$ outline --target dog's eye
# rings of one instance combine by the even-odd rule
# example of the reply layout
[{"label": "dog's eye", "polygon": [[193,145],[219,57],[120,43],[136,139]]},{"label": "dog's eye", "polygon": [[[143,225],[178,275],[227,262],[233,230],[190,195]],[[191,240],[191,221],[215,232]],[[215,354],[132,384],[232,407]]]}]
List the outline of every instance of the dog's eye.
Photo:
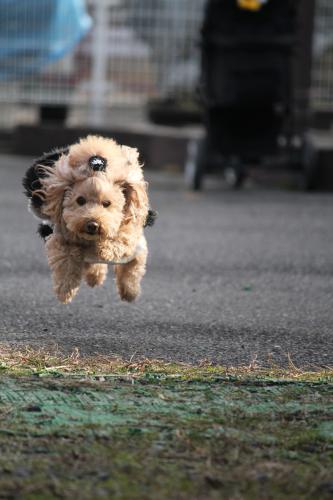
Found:
[{"label": "dog's eye", "polygon": [[81,206],[85,205],[86,204],[86,200],[83,196],[79,196],[76,200],[77,204]]},{"label": "dog's eye", "polygon": [[107,208],[108,207],[112,204],[111,203],[109,200],[106,200],[102,202],[103,207]]}]

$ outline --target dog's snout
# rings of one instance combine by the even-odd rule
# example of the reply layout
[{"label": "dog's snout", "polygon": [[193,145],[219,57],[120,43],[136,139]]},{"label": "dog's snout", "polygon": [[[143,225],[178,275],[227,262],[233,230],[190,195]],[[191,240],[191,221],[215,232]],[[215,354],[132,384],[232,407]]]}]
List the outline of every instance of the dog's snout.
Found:
[{"label": "dog's snout", "polygon": [[95,221],[88,221],[85,225],[85,231],[89,234],[93,235],[98,233],[99,229],[99,224]]}]

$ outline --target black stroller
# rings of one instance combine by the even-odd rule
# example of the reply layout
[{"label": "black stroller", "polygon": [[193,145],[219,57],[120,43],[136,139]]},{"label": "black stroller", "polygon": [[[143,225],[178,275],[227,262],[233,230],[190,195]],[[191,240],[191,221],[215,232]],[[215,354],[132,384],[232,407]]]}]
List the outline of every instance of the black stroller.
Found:
[{"label": "black stroller", "polygon": [[[311,44],[304,45],[300,39],[305,37],[304,30],[300,36],[300,12],[307,7],[299,0],[208,0],[202,29],[201,50],[201,96],[203,101],[206,136],[204,140],[191,143],[185,173],[189,186],[196,190],[201,189],[204,174],[210,170],[222,167],[228,184],[236,188],[241,186],[246,175],[246,166],[252,164],[271,165],[287,165],[292,168],[305,169],[307,185],[311,187],[316,163],[315,152],[308,139],[306,129],[308,104],[306,91],[297,87],[299,77],[294,61],[305,60],[304,50],[310,51]],[[257,4],[256,10],[246,8],[246,4]]]}]

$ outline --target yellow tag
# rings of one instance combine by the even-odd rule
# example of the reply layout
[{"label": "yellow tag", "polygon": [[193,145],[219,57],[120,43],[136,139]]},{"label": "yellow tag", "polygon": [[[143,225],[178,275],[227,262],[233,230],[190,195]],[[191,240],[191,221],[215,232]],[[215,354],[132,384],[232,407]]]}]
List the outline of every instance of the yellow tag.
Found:
[{"label": "yellow tag", "polygon": [[259,0],[237,0],[237,3],[240,8],[253,11],[257,11],[260,10],[263,4],[263,2]]}]

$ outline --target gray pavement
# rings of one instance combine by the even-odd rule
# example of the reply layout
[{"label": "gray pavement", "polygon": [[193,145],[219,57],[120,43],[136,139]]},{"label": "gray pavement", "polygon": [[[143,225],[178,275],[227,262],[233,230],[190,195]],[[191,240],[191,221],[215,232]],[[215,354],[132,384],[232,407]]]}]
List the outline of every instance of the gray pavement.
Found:
[{"label": "gray pavement", "polygon": [[288,364],[288,353],[297,365],[333,365],[333,194],[310,194],[248,188],[240,192],[230,192],[220,186],[208,188],[202,195],[185,193],[179,178],[151,173],[151,204],[160,211],[160,217],[155,227],[147,230],[150,252],[148,271],[143,283],[143,295],[136,304],[121,303],[116,294],[111,274],[105,285],[95,291],[83,286],[72,304],[65,306],[58,304],[53,295],[42,242],[35,234],[37,222],[27,211],[20,183],[29,159],[1,156],[0,161],[0,221],[1,243],[0,278],[0,341],[38,346],[57,345],[67,352],[77,347],[82,354],[116,354],[126,358],[143,356],[190,362],[207,359],[229,365],[251,362],[255,357],[264,364],[270,356],[279,363]]}]

